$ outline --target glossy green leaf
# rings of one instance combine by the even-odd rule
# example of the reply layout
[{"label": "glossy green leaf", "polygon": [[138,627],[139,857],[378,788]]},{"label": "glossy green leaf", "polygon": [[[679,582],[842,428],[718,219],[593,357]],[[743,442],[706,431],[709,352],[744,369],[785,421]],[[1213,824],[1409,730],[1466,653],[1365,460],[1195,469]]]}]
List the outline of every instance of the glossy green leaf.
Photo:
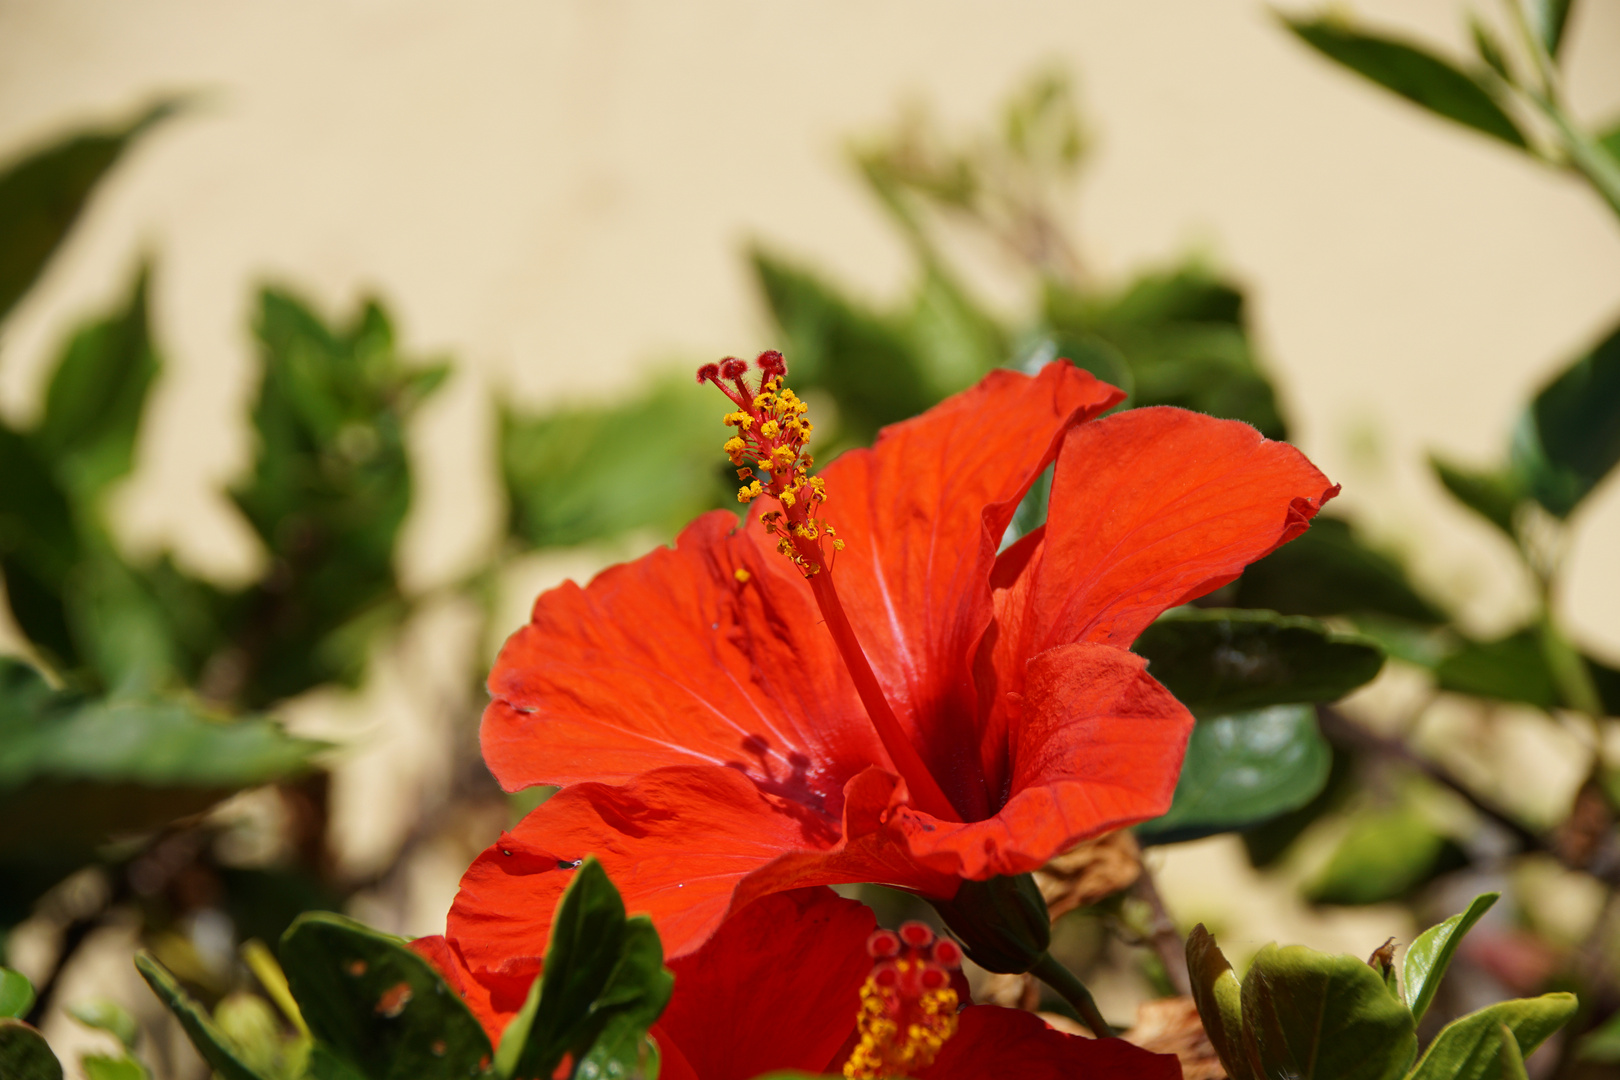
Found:
[{"label": "glossy green leaf", "polygon": [[0,320],[4,319],[23,294],[31,287],[72,228],[97,185],[136,139],[165,117],[175,113],[179,103],[172,100],[156,104],[131,121],[108,128],[79,131],[10,164],[0,176]]},{"label": "glossy green leaf", "polygon": [[1558,57],[1564,42],[1565,32],[1573,5],[1573,0],[1528,0],[1526,6],[1531,19],[1532,26],[1549,56]]},{"label": "glossy green leaf", "polygon": [[[1554,993],[1531,999],[1510,1000],[1489,1006],[1452,1022],[1437,1035],[1412,1073],[1412,1080],[1512,1080],[1515,1066],[1522,1075],[1523,1060],[1572,1017],[1578,1008],[1574,994]],[[1510,1042],[1514,1050],[1504,1056],[1503,1049]]]},{"label": "glossy green leaf", "polygon": [[1415,1018],[1421,1020],[1427,1011],[1454,955],[1463,938],[1498,899],[1500,893],[1483,893],[1472,901],[1466,910],[1443,921],[1420,934],[1407,949],[1402,962],[1402,980],[1405,999]]},{"label": "glossy green leaf", "polygon": [[1558,375],[1537,394],[1515,428],[1511,450],[1512,463],[1538,502],[1556,517],[1568,517],[1620,460],[1620,326]]},{"label": "glossy green leaf", "polygon": [[621,405],[526,414],[507,406],[501,411],[500,456],[509,509],[508,533],[535,548],[581,544],[648,527],[670,535],[702,511],[734,502],[738,480],[720,448],[727,433],[721,422],[725,400],[710,387],[698,388],[689,376],[662,379]]},{"label": "glossy green leaf", "polygon": [[1319,953],[1300,946],[1279,947],[1270,943],[1257,954],[1241,982],[1241,1010],[1246,1038],[1258,1075],[1306,1080],[1392,1080],[1403,1075],[1417,1054],[1415,1022],[1405,1006],[1389,994],[1379,974],[1357,957]]},{"label": "glossy green leaf", "polygon": [[1430,111],[1523,149],[1527,144],[1522,132],[1483,85],[1446,61],[1416,45],[1386,37],[1362,33],[1333,18],[1284,18],[1284,23],[1302,39],[1324,55]]},{"label": "glossy green leaf", "polygon": [[483,1030],[461,999],[426,960],[410,950],[406,942],[336,914],[318,912],[301,915],[281,941],[280,958],[288,983],[313,1036],[368,1080],[414,1080],[472,1077],[487,1067],[493,1051]]},{"label": "glossy green leaf", "polygon": [[1310,705],[1279,705],[1246,712],[1199,718],[1192,734],[1170,811],[1163,816],[1137,827],[1137,836],[1145,843],[1173,842],[1249,826],[1306,804],[1324,787],[1331,765],[1331,751],[1317,729],[1314,710]]},{"label": "glossy green leaf", "polygon": [[1204,926],[1200,923],[1189,933],[1186,944],[1186,956],[1193,998],[1207,1035],[1231,1080],[1257,1080],[1254,1066],[1244,1034],[1240,984],[1228,961]]},{"label": "glossy green leaf", "polygon": [[1401,564],[1361,541],[1344,520],[1319,515],[1304,534],[1249,567],[1236,585],[1233,604],[1247,608],[1262,608],[1293,615],[1385,615],[1426,626],[1446,622],[1445,614],[1415,590]]},{"label": "glossy green leaf", "polygon": [[1515,536],[1514,521],[1515,513],[1526,496],[1521,483],[1516,475],[1508,471],[1486,472],[1468,469],[1448,462],[1431,454],[1430,464],[1441,483],[1457,500],[1511,537]]},{"label": "glossy green leaf", "polygon": [[75,1003],[69,1006],[68,1012],[78,1022],[94,1029],[105,1031],[115,1036],[128,1049],[132,1049],[139,1032],[138,1024],[133,1015],[122,1005],[110,999],[100,998]]},{"label": "glossy green leaf", "polygon": [[174,702],[103,701],[51,689],[31,666],[12,658],[0,658],[0,851],[49,850],[58,845],[90,845],[105,840],[110,831],[136,832],[203,809],[234,791],[305,772],[325,744],[289,737],[274,721],[253,718],[226,722],[205,717],[189,706]]},{"label": "glossy green leaf", "polygon": [[0,1076],[8,1080],[62,1080],[63,1072],[60,1062],[37,1030],[21,1020],[10,1018],[0,1018]]},{"label": "glossy green leaf", "polygon": [[1369,638],[1334,631],[1314,620],[1258,610],[1178,608],[1164,615],[1141,634],[1131,649],[1150,660],[1149,672],[1180,700],[1201,715],[1251,709],[1278,704],[1335,700],[1375,678],[1383,664],[1383,651]]},{"label": "glossy green leaf", "polygon": [[27,1015],[35,1000],[35,990],[30,980],[22,973],[9,968],[0,967],[0,1018],[22,1018]]},{"label": "glossy green leaf", "polygon": [[87,1080],[150,1080],[151,1075],[139,1061],[129,1056],[114,1057],[105,1055],[85,1055],[80,1058],[80,1065]]},{"label": "glossy green leaf", "polygon": [[135,956],[135,965],[152,989],[179,1021],[192,1045],[222,1080],[270,1080],[252,1069],[240,1059],[235,1048],[202,1006],[189,996],[174,977],[148,953],[142,951]]},{"label": "glossy green leaf", "polygon": [[543,1080],[550,1077],[565,1053],[582,1062],[593,1052],[605,1060],[624,1060],[626,1055],[640,1056],[639,1037],[661,1013],[669,998],[674,979],[662,964],[662,948],[656,931],[647,916],[626,917],[622,900],[595,858],[587,858],[577,871],[556,910],[545,960],[528,1029],[518,1031],[522,1044],[508,1050],[504,1036],[500,1059],[502,1075],[510,1080]]},{"label": "glossy green leaf", "polygon": [[1403,804],[1389,809],[1365,811],[1352,816],[1350,829],[1320,872],[1308,883],[1304,893],[1311,902],[1356,905],[1379,903],[1403,897],[1442,870],[1462,861],[1452,843],[1434,829],[1426,817],[1412,807]]}]

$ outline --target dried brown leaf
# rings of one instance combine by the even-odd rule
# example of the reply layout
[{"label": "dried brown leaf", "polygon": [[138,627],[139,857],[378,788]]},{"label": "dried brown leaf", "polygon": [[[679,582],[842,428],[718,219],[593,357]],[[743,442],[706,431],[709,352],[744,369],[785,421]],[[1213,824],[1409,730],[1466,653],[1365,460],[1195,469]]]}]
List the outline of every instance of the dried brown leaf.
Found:
[{"label": "dried brown leaf", "polygon": [[1132,834],[1124,830],[1086,841],[1052,860],[1034,875],[1054,921],[1071,910],[1093,904],[1135,883],[1141,874],[1141,852]]},{"label": "dried brown leaf", "polygon": [[1205,1031],[1192,998],[1188,997],[1176,997],[1145,1002],[1139,1007],[1136,1024],[1122,1035],[1125,1040],[1155,1053],[1175,1054],[1181,1063],[1184,1080],[1226,1080],[1226,1073]]}]

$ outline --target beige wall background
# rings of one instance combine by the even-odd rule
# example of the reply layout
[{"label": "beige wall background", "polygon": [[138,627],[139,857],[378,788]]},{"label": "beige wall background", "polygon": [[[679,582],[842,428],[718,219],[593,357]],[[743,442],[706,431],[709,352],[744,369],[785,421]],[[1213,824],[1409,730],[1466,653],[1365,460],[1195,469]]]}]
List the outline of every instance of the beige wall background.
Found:
[{"label": "beige wall background", "polygon": [[[251,453],[244,421],[254,371],[246,322],[254,283],[289,281],[335,313],[373,289],[390,303],[411,350],[454,355],[460,373],[419,423],[420,494],[408,527],[404,568],[419,587],[447,580],[476,559],[499,522],[487,421],[491,391],[534,403],[620,394],[653,366],[748,352],[774,344],[739,255],[756,237],[884,298],[905,292],[906,255],[845,165],[845,139],[886,125],[905,101],[927,102],[949,131],[978,127],[1032,67],[1059,61],[1073,71],[1097,141],[1093,162],[1073,195],[1079,234],[1090,264],[1106,279],[1198,249],[1241,278],[1304,449],[1346,488],[1342,498],[1485,630],[1510,626],[1525,598],[1502,543],[1444,498],[1422,464],[1430,448],[1481,463],[1497,454],[1526,395],[1620,314],[1620,228],[1585,189],[1331,69],[1283,32],[1259,0],[953,0],[452,2],[416,0],[0,0],[0,148],[18,148],[74,122],[121,115],[160,91],[206,89],[209,104],[144,143],[97,200],[64,255],[0,337],[0,412],[28,415],[66,326],[117,296],[142,253],[156,260],[155,316],[167,363],[119,515],[131,546],[173,546],[188,563],[224,576],[249,572],[258,556],[218,491]],[[1609,483],[1581,514],[1563,600],[1588,646],[1620,662],[1620,484]],[[1620,1],[1584,0],[1572,31],[1571,92],[1592,118],[1620,113]],[[361,762],[372,792],[431,775],[433,731],[398,720]],[[1462,5],[1451,0],[1379,0],[1355,5],[1370,20],[1463,49]],[[1390,932],[1386,913],[1372,912],[1342,944],[1291,925],[1277,889],[1267,934],[1356,950]],[[1241,861],[1204,850],[1166,869],[1170,888],[1195,898],[1215,863],[1235,874]],[[460,865],[445,865],[399,929],[435,930]],[[388,851],[387,799],[341,794],[374,852]],[[974,274],[1001,305],[1015,305],[1021,282],[986,260]],[[390,669],[457,668],[421,639]],[[370,708],[408,717],[412,696],[395,684],[371,693]],[[539,576],[589,572],[600,554],[560,555]]]}]

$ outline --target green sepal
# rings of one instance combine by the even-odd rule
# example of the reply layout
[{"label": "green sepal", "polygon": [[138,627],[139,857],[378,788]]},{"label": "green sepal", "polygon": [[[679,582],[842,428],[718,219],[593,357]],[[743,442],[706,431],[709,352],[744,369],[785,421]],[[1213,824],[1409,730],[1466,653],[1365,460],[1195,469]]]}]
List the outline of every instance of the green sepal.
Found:
[{"label": "green sepal", "polygon": [[1438,987],[1462,939],[1499,898],[1499,893],[1491,892],[1478,895],[1464,911],[1445,920],[1420,934],[1407,949],[1402,961],[1402,975],[1405,999],[1415,1018],[1421,1020],[1431,1003]]},{"label": "green sepal", "polygon": [[953,899],[929,901],[962,946],[966,955],[982,968],[997,973],[1021,973],[1029,971],[1046,952],[1052,939],[1047,904],[1030,874],[996,877],[984,881],[962,880]]}]

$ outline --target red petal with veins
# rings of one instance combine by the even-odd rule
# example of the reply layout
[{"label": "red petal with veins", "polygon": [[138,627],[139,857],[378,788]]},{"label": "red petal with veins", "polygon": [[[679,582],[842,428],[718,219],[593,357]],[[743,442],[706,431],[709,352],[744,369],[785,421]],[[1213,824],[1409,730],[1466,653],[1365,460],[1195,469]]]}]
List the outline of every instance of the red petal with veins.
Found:
[{"label": "red petal with veins", "polygon": [[508,639],[489,681],[494,700],[485,713],[480,737],[486,762],[508,791],[537,784],[623,781],[654,768],[680,764],[724,765],[742,770],[766,787],[836,816],[844,783],[867,765],[888,763],[814,603],[796,572],[772,550],[763,552],[735,529],[736,517],[719,511],[702,516],[681,533],[676,545],[602,572],[584,590],[570,582],[539,597],[530,623]]},{"label": "red petal with veins", "polygon": [[673,1044],[700,1080],[747,1080],[774,1070],[836,1071],[842,1063],[833,1060],[853,1031],[859,1003],[859,989],[873,966],[864,946],[876,923],[870,910],[827,889],[803,889],[762,898],[739,911],[697,952],[669,962],[675,977],[675,994],[658,1024],[661,1048]]},{"label": "red petal with veins", "polygon": [[[916,418],[885,428],[873,448],[848,451],[822,470],[828,497],[822,514],[848,544],[834,559],[833,580],[866,654],[902,727],[917,734],[915,741],[944,790],[967,816],[982,815],[991,807],[970,748],[977,746],[970,659],[991,616],[988,580],[1000,541],[1020,498],[1055,455],[1064,430],[1115,405],[1125,395],[1065,361],[1046,366],[1035,378],[1002,369]],[[767,549],[773,546],[755,517],[750,527]]]},{"label": "red petal with veins", "polygon": [[1048,1027],[1037,1015],[1014,1009],[986,1005],[970,1007],[961,1013],[958,1032],[945,1044],[933,1065],[919,1073],[919,1080],[982,1080],[987,1077],[1015,1076],[1022,1080],[1181,1080],[1182,1072],[1176,1056],[1155,1054],[1118,1039],[1089,1039],[1065,1034]]},{"label": "red petal with veins", "polygon": [[1305,531],[1311,518],[1339,490],[1292,445],[1267,440],[1247,424],[1161,407],[1138,409],[1073,429],[1065,440],[1055,471],[1043,556],[1038,566],[1030,622],[1024,629],[1028,655],[1081,639],[1126,647],[1163,611],[1201,596],[1239,577],[1244,567]]},{"label": "red petal with veins", "polygon": [[954,895],[957,879],[919,865],[905,849],[902,835],[882,824],[896,800],[896,779],[874,767],[846,785],[843,821],[815,814],[796,802],[765,792],[735,769],[679,766],[649,772],[626,786],[579,784],[559,792],[477,858],[465,875],[448,919],[447,934],[479,980],[532,978],[548,941],[551,913],[571,877],[572,863],[594,854],[621,892],[628,910],[651,915],[669,957],[684,955],[703,944],[727,914],[760,896],[809,885],[878,880],[936,897]]}]

